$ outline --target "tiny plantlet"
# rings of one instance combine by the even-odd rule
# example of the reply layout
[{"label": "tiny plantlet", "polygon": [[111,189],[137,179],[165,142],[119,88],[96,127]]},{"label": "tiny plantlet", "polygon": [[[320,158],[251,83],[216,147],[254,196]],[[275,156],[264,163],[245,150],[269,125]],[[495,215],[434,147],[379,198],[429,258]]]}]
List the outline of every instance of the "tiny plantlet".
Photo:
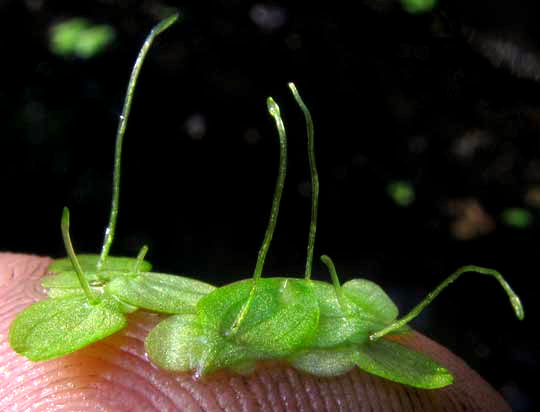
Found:
[{"label": "tiny plantlet", "polygon": [[287,361],[296,369],[321,377],[339,375],[357,367],[367,372],[399,383],[426,389],[440,388],[452,384],[453,378],[449,371],[427,356],[402,346],[390,336],[411,332],[408,324],[450,284],[467,271],[493,276],[507,293],[516,316],[523,320],[524,314],[520,300],[500,274],[496,270],[467,265],[453,273],[405,316],[398,318],[398,308],[378,285],[366,279],[353,279],[342,285],[333,262],[326,254],[320,257],[330,275],[331,283],[311,280],[317,220],[319,185],[315,159],[313,122],[310,113],[294,84],[289,82],[290,91],[305,117],[312,188],[312,200],[305,272],[303,277],[263,277],[265,259],[275,230],[287,168],[287,137],[279,106],[270,96],[267,100],[268,110],[275,122],[279,139],[280,154],[279,169],[269,221],[252,277],[219,288],[193,279],[174,275],[150,272],[151,266],[144,258],[148,249],[144,246],[136,258],[112,257],[109,252],[113,241],[118,211],[121,150],[135,84],[143,61],[154,38],[177,20],[176,14],[160,22],[147,37],[136,61],[129,82],[116,140],[111,213],[100,255],[76,255],[70,238],[68,209],[63,210],[61,227],[68,258],[56,260],[49,269],[52,274],[41,281],[49,297],[26,308],[14,319],[9,332],[9,343],[15,351],[33,361],[41,361],[64,356],[121,330],[127,323],[125,315],[139,309],[170,315],[155,326],[147,336],[145,344],[150,359],[161,368],[172,371],[191,373],[197,378],[222,369],[245,374],[253,371],[258,361],[271,360]]},{"label": "tiny plantlet", "polygon": [[143,62],[154,39],[178,19],[178,15],[174,15],[158,23],[146,38],[133,67],[119,123],[116,141],[111,213],[100,255],[82,255],[77,257],[71,242],[69,231],[70,216],[67,207],[63,211],[61,223],[62,233],[68,258],[56,260],[48,269],[55,275],[43,277],[41,284],[46,289],[49,298],[32,305],[19,314],[11,325],[8,338],[11,346],[15,351],[34,361],[46,360],[66,355],[117,332],[127,325],[125,314],[141,308],[161,313],[194,313],[196,302],[215,288],[205,283],[182,277],[150,272],[151,265],[143,259],[148,249],[145,245],[136,258],[112,257],[108,255],[114,236],[118,211],[121,156],[122,143],[136,83]]}]

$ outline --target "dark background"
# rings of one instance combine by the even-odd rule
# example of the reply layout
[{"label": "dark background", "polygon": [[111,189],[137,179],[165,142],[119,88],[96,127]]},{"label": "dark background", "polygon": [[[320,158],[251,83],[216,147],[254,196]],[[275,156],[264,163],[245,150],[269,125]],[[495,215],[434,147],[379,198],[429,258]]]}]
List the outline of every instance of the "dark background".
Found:
[{"label": "dark background", "polygon": [[[97,1],[80,3],[28,0],[0,2],[1,63],[0,67],[1,209],[1,250],[60,256],[64,255],[59,226],[62,206],[71,207],[72,235],[77,251],[98,252],[109,213],[114,137],[131,66],[146,34],[164,12],[164,7],[179,7],[184,19],[157,40],[142,71],[126,136],[119,221],[113,255],[135,255],[142,244],[148,244],[155,270],[189,275],[220,285],[250,276],[267,222],[277,170],[278,144],[273,122],[266,111],[265,97],[272,95],[280,105],[289,134],[289,167],[279,221],[265,267],[265,275],[302,275],[310,212],[309,181],[303,117],[288,91],[287,82],[294,80],[314,116],[321,191],[316,255],[330,254],[344,280],[362,276],[380,283],[404,313],[450,273],[466,263],[492,267],[502,272],[523,300],[527,319],[521,323],[514,317],[506,297],[495,280],[471,273],[447,290],[413,323],[416,328],[452,349],[497,388],[518,412],[537,410],[538,343],[536,339],[538,278],[540,157],[540,9],[536,1],[441,1],[433,11],[418,16],[405,12],[398,1],[380,0],[345,3],[221,1]],[[115,40],[101,53],[90,59],[54,55],[49,48],[49,33],[54,24],[79,15],[116,29]],[[387,185],[397,179],[411,182],[417,197],[409,207],[398,206],[386,192]],[[508,207],[526,208],[533,216],[532,223],[522,230],[505,224],[501,216]],[[314,277],[327,280],[328,273],[317,260]]]}]

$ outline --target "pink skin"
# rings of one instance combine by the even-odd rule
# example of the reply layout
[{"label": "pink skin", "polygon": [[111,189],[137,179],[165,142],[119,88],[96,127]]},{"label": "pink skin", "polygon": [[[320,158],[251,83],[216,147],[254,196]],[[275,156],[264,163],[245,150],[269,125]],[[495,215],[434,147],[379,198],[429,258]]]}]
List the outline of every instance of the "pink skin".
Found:
[{"label": "pink skin", "polygon": [[68,356],[47,362],[33,363],[13,352],[7,342],[7,331],[15,314],[31,303],[45,296],[37,280],[46,272],[50,258],[18,254],[0,253],[0,411],[116,411],[144,412],[163,411],[364,411],[510,411],[510,407],[497,392],[461,360],[444,348],[419,333],[411,333],[401,339],[404,344],[431,356],[447,367],[454,375],[456,383],[442,390],[420,390],[390,382],[356,370],[336,378],[318,378],[300,373],[284,364],[270,363],[259,365],[255,373],[247,377],[223,373],[218,373],[202,381],[196,381],[188,374],[175,374],[162,371],[148,361],[144,348],[144,337],[160,316],[140,311],[130,316],[128,329]]}]

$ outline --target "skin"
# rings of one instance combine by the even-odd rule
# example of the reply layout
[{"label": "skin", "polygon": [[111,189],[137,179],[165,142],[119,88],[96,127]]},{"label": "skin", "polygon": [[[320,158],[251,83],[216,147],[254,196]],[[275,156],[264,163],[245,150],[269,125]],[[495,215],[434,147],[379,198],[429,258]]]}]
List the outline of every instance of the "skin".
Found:
[{"label": "skin", "polygon": [[397,384],[365,373],[357,369],[337,378],[318,378],[300,373],[284,364],[268,363],[259,365],[255,373],[247,377],[220,372],[200,381],[194,381],[190,374],[175,374],[160,370],[149,362],[144,351],[144,337],[161,316],[140,311],[128,316],[130,326],[125,330],[68,356],[47,362],[33,363],[13,352],[6,341],[8,327],[15,314],[26,306],[45,296],[39,284],[39,278],[45,274],[51,258],[0,252],[0,411],[59,411],[63,410],[94,411],[290,411],[304,410],[327,411],[397,410],[420,411],[511,411],[510,407],[498,393],[460,359],[446,349],[415,331],[400,338],[404,344],[432,357],[450,370],[455,378],[455,383],[446,388],[437,390],[421,390]]}]

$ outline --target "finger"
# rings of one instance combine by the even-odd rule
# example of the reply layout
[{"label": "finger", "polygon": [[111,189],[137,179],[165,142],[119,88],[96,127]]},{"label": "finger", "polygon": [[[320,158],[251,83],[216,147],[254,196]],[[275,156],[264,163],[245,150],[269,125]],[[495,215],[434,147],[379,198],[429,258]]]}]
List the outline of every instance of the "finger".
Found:
[{"label": "finger", "polygon": [[63,358],[34,364],[13,352],[7,342],[7,332],[11,321],[21,309],[44,296],[38,281],[45,272],[51,259],[35,256],[0,253],[0,368],[2,375],[0,386],[0,410],[5,411],[138,411],[299,411],[303,410],[350,411],[369,410],[446,411],[510,411],[509,407],[498,393],[456,356],[429,339],[417,333],[412,333],[400,338],[402,343],[431,356],[447,367],[455,375],[455,383],[446,388],[437,390],[421,390],[394,383],[356,370],[339,377],[323,379],[300,373],[282,363],[261,363],[253,374],[247,377],[235,374],[217,373],[200,381],[195,381],[190,374],[167,373],[150,363],[144,349],[144,336],[161,318],[157,315],[141,311],[130,316],[129,327],[123,331]]}]

